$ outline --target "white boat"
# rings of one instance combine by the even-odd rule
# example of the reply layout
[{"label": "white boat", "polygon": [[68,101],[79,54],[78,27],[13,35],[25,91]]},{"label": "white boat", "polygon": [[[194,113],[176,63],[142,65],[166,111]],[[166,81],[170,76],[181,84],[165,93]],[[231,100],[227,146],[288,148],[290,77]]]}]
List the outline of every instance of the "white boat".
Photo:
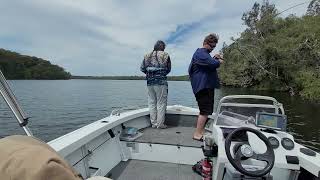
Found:
[{"label": "white boat", "polygon": [[[102,176],[117,180],[164,179],[172,180],[203,179],[192,170],[192,166],[206,156],[212,161],[213,165],[211,178],[215,180],[244,179],[265,179],[286,180],[319,179],[320,173],[320,154],[313,151],[295,142],[294,137],[286,131],[286,118],[282,104],[271,97],[247,95],[224,96],[220,101],[216,113],[209,116],[210,120],[206,127],[205,142],[200,142],[191,139],[199,109],[176,105],[167,107],[166,119],[165,123],[170,127],[166,129],[156,129],[150,127],[149,113],[148,108],[133,110],[126,112],[114,112],[109,116],[53,140],[47,143],[76,170],[85,178],[96,176]],[[28,135],[33,135],[26,127],[23,114],[17,103],[4,83],[2,83],[1,93],[26,131]],[[127,136],[130,130],[131,136]]]}]

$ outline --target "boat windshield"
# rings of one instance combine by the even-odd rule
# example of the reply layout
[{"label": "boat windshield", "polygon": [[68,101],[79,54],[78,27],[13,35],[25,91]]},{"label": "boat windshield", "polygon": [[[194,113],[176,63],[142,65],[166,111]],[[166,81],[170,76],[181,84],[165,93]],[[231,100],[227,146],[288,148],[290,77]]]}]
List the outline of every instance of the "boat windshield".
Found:
[{"label": "boat windshield", "polygon": [[256,121],[256,116],[258,112],[271,113],[279,114],[283,112],[282,105],[274,99],[270,99],[272,100],[267,99],[262,96],[253,97],[251,98],[239,96],[227,96],[227,98],[221,100],[218,106],[216,120],[216,125],[227,126],[254,126]]}]

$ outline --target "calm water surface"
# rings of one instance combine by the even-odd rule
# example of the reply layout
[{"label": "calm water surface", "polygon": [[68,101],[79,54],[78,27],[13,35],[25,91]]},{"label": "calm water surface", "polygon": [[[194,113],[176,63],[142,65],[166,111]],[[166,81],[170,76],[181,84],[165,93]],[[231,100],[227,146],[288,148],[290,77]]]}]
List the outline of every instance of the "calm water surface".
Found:
[{"label": "calm water surface", "polygon": [[[29,126],[35,136],[47,141],[51,140],[109,115],[112,110],[121,108],[128,109],[133,109],[147,106],[146,89],[146,81],[140,81],[97,80],[68,80],[64,81],[56,80],[18,80],[14,81],[8,81],[17,98],[26,113],[30,118]],[[226,95],[237,94],[252,94],[273,96],[284,105],[288,119],[288,131],[293,134],[297,141],[320,152],[320,104],[315,104],[301,99],[297,97],[291,97],[284,93],[274,93],[262,91],[250,91],[246,89],[223,88],[216,91],[216,103],[222,97]],[[189,82],[169,81],[169,92],[168,105],[179,104],[194,107],[198,107],[193,94]],[[18,125],[11,112],[1,97],[0,102],[0,137],[16,134],[25,134]]]}]

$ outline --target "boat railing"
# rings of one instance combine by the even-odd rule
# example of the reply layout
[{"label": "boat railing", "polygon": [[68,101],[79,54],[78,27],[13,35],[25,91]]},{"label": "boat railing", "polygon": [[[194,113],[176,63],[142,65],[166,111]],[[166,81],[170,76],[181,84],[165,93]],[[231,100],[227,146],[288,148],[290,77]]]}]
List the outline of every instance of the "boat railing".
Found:
[{"label": "boat railing", "polygon": [[33,136],[32,132],[31,131],[27,126],[28,122],[28,118],[22,109],[14,95],[8,83],[1,70],[0,71],[0,90],[1,94],[5,101],[8,105],[10,109],[13,113],[17,120],[19,124],[24,130],[28,136]]},{"label": "boat railing", "polygon": [[[222,107],[234,107],[253,108],[259,108],[274,109],[274,113],[279,114],[285,114],[284,109],[282,104],[278,102],[275,98],[267,96],[251,95],[229,95],[231,96],[226,96],[221,99],[218,104],[217,111],[217,115],[215,119],[217,120],[219,115],[223,109]],[[250,100],[267,101],[270,103],[250,103]],[[238,100],[247,100],[247,102],[243,103],[242,101],[240,102],[235,101]]]},{"label": "boat railing", "polygon": [[112,110],[109,116],[120,116],[120,110],[122,109],[116,109]]},{"label": "boat railing", "polygon": [[120,116],[121,114],[121,113],[130,111],[135,110],[142,108],[143,107],[137,106],[126,106],[122,107],[113,107],[113,109],[109,115],[109,117],[114,116]]}]

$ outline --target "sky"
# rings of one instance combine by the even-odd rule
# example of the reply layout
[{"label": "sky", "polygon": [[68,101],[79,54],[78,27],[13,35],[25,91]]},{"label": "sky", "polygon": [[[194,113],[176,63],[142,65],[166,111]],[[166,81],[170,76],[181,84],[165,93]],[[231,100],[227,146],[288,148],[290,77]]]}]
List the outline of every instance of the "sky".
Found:
[{"label": "sky", "polygon": [[[34,56],[48,60],[53,64],[57,64],[73,75],[93,76],[142,75],[139,68],[144,55],[153,50],[154,43],[158,40],[164,40],[167,45],[165,50],[169,53],[172,63],[172,72],[168,75],[186,75],[188,66],[195,50],[202,46],[203,38],[210,33],[218,33],[220,40],[213,53],[218,53],[224,41],[227,45],[232,42],[231,37],[237,38],[245,28],[241,19],[243,13],[251,9],[255,1],[261,4],[262,0],[242,0],[147,0],[0,0],[0,47],[26,55]],[[303,0],[270,0],[280,12],[295,5],[311,1]],[[305,13],[308,3],[307,3],[280,14],[284,17],[290,14],[300,16]]]}]

